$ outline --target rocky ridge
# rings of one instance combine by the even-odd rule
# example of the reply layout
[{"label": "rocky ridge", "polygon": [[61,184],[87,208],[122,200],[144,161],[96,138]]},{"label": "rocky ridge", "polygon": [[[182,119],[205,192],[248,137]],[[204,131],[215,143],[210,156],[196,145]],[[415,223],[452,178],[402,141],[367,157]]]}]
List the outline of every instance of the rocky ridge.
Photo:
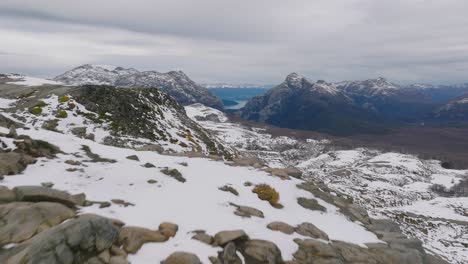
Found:
[{"label": "rocky ridge", "polygon": [[93,65],[87,64],[75,68],[60,75],[54,78],[54,80],[60,82],[71,85],[83,85],[87,84],[98,85],[106,85],[126,87],[153,88],[157,88],[175,98],[180,104],[185,105],[196,103],[201,103],[208,106],[219,109],[224,108],[221,100],[209,92],[209,90],[197,84],[189,78],[186,74],[181,71],[171,71],[166,73],[162,73],[155,71],[141,71],[131,68],[127,69],[120,67],[101,65]]}]

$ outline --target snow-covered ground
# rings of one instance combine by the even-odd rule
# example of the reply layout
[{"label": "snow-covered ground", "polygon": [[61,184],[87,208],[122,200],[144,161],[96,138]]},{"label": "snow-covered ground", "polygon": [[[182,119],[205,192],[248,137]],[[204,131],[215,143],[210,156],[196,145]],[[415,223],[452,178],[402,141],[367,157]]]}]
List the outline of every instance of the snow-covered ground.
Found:
[{"label": "snow-covered ground", "polygon": [[[90,201],[109,201],[113,199],[121,199],[134,205],[126,206],[114,204],[107,208],[100,208],[96,205],[81,208],[80,213],[94,213],[122,220],[128,225],[145,227],[155,229],[161,222],[168,221],[179,225],[177,236],[164,243],[148,243],[137,253],[128,258],[134,263],[158,263],[175,251],[195,252],[204,262],[208,263],[208,256],[216,256],[219,249],[192,239],[193,231],[201,229],[212,235],[223,230],[243,229],[251,238],[264,239],[274,242],[281,250],[284,259],[289,260],[298,247],[293,238],[305,238],[298,234],[288,235],[267,228],[268,224],[275,221],[282,221],[294,226],[304,222],[310,222],[328,234],[330,239],[345,241],[363,246],[367,243],[381,242],[374,233],[369,232],[358,222],[353,222],[339,212],[335,206],[316,198],[321,205],[327,208],[327,212],[314,211],[301,207],[297,202],[298,197],[313,198],[311,193],[299,189],[296,185],[303,181],[298,179],[283,180],[267,173],[253,168],[232,166],[220,161],[198,158],[178,157],[158,154],[155,152],[141,151],[104,145],[99,142],[77,137],[68,132],[69,127],[60,125],[61,132],[46,130],[28,121],[28,117],[25,113],[27,129],[18,129],[16,133],[52,143],[60,148],[64,153],[53,159],[40,158],[36,164],[28,166],[22,174],[5,177],[1,184],[10,187],[25,185],[39,185],[44,182],[52,182],[55,188],[68,191],[74,194],[84,192]],[[279,191],[282,209],[276,209],[267,202],[261,200],[252,191],[255,185],[265,183]],[[243,218],[234,214],[235,208],[228,203],[253,207],[263,212],[265,218]],[[116,160],[114,163],[90,161],[83,149],[83,145],[89,146],[90,150],[104,158]],[[160,170],[165,168],[178,169],[187,182],[180,182],[164,174]],[[58,101],[56,97],[45,99],[44,116],[54,109]],[[227,184],[239,192],[238,196],[217,189]],[[71,113],[71,117],[67,124],[83,122]],[[79,161],[81,165],[68,165],[67,160]],[[138,155],[139,161],[126,159],[130,155]],[[143,166],[147,162],[157,166],[150,168]],[[252,186],[245,186],[246,181],[252,182]],[[147,181],[154,180],[158,183],[152,184]],[[7,139],[0,137],[2,141]]]},{"label": "snow-covered ground", "polygon": [[16,80],[9,83],[12,84],[26,86],[31,86],[52,85],[61,85],[62,83],[55,81],[41,78],[33,77],[29,76],[12,74],[7,76],[9,79],[13,79]]},{"label": "snow-covered ground", "polygon": [[[201,125],[217,134],[226,143],[263,160],[272,167],[285,167],[294,166],[300,168],[306,177],[323,182],[333,190],[353,197],[354,201],[367,209],[372,216],[378,218],[391,218],[402,225],[404,233],[423,241],[425,248],[443,256],[452,263],[468,263],[468,197],[441,197],[430,189],[435,183],[450,188],[468,177],[468,171],[458,170],[450,170],[442,168],[439,161],[422,160],[413,155],[397,153],[383,153],[376,150],[361,148],[350,150],[335,150],[327,146],[327,141],[308,140],[303,142],[289,138],[271,136],[263,131],[228,122],[198,121]],[[210,110],[191,110],[192,106],[187,106],[187,112],[192,114],[192,119],[197,120],[196,115],[202,115]]]}]

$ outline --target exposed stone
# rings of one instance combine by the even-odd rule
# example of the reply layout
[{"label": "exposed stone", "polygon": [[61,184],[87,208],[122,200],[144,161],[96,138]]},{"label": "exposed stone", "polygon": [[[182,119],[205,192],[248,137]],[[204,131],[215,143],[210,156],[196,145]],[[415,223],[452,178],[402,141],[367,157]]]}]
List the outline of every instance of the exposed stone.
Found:
[{"label": "exposed stone", "polygon": [[148,168],[153,168],[157,167],[153,164],[148,162],[144,164],[143,167]]},{"label": "exposed stone", "polygon": [[197,240],[206,244],[212,244],[214,239],[213,237],[205,233],[198,233],[193,236],[192,235],[192,239]]},{"label": "exposed stone", "polygon": [[146,182],[150,184],[154,184],[158,183],[158,181],[153,179],[151,179]]},{"label": "exposed stone", "polygon": [[306,223],[306,222],[301,224],[296,227],[296,232],[301,235],[310,237],[318,239],[329,240],[328,235],[324,232],[311,223]]},{"label": "exposed stone", "polygon": [[125,201],[121,199],[112,199],[111,202],[115,204],[124,206],[125,207],[131,206],[135,206],[135,204],[128,202]]},{"label": "exposed stone", "polygon": [[247,234],[242,230],[232,230],[228,231],[221,231],[214,235],[214,245],[223,246],[232,241],[235,241],[233,242],[248,240],[249,238]]},{"label": "exposed stone", "polygon": [[0,252],[0,263],[23,263],[27,264],[42,263],[52,264],[73,263],[84,263],[89,259],[93,258],[103,251],[110,248],[118,238],[118,230],[109,219],[93,215],[86,215],[51,228],[16,246],[10,249]]},{"label": "exposed stone", "polygon": [[318,263],[327,263],[334,264],[332,263],[340,264],[343,262],[339,259],[339,255],[334,248],[330,245],[326,243],[321,242],[317,240],[309,239],[301,240],[303,239],[294,239],[294,243],[298,244],[299,248],[296,253],[293,254],[295,260],[301,264]]},{"label": "exposed stone", "polygon": [[242,243],[240,247],[240,251],[244,258],[246,263],[253,264],[282,264],[283,262],[281,252],[277,246],[273,243],[268,241],[262,240],[249,240]]},{"label": "exposed stone", "polygon": [[295,232],[295,228],[288,224],[283,222],[273,222],[269,224],[268,223],[267,228],[268,228],[275,231],[279,231],[286,234],[292,234]]},{"label": "exposed stone", "polygon": [[182,175],[177,169],[170,169],[166,168],[166,169],[161,170],[162,173],[171,177],[175,179],[180,182],[184,183],[186,180]]},{"label": "exposed stone", "polygon": [[222,264],[242,264],[242,261],[236,252],[236,246],[234,242],[229,242],[224,248],[223,250],[218,253],[218,258]]},{"label": "exposed stone", "polygon": [[202,264],[199,258],[195,255],[191,253],[185,252],[174,252],[176,253],[172,253],[169,257],[168,256],[164,262],[164,264]]},{"label": "exposed stone", "polygon": [[85,137],[87,130],[87,128],[85,127],[76,127],[72,129],[71,128],[71,133],[75,135],[76,136],[83,138]]},{"label": "exposed stone", "polygon": [[7,175],[13,175],[21,173],[27,166],[27,165],[32,164],[36,162],[33,158],[27,155],[25,155],[21,153],[12,152],[8,152],[6,153],[0,153],[0,176]]},{"label": "exposed stone", "polygon": [[137,252],[141,247],[144,243],[153,242],[163,242],[169,239],[160,232],[152,230],[145,228],[139,227],[125,226],[121,228],[119,235],[119,243],[121,243],[125,251],[133,254]]},{"label": "exposed stone", "polygon": [[159,225],[159,232],[165,236],[167,238],[174,237],[176,234],[178,230],[178,225],[172,223],[166,222],[164,222]]},{"label": "exposed stone", "polygon": [[39,233],[56,225],[67,219],[71,218],[75,216],[75,212],[63,205],[58,203],[42,202],[38,203],[16,202],[0,205],[0,246],[11,243],[19,243],[28,239]]},{"label": "exposed stone", "polygon": [[125,157],[130,160],[139,161],[139,159],[137,155],[132,155]]},{"label": "exposed stone", "polygon": [[0,203],[7,203],[12,202],[16,200],[16,194],[11,190],[4,186],[0,186]]},{"label": "exposed stone", "polygon": [[41,183],[41,186],[48,188],[52,188],[54,185],[54,183],[50,182],[45,182]]},{"label": "exposed stone", "polygon": [[230,203],[230,205],[236,207],[236,211],[234,211],[234,214],[239,216],[249,218],[253,216],[261,218],[264,218],[264,216],[263,212],[257,209],[252,207],[244,206],[237,205],[233,203]]},{"label": "exposed stone", "polygon": [[140,151],[154,151],[158,153],[162,153],[164,152],[164,148],[162,146],[154,144],[155,145],[147,145],[135,148],[135,150]]},{"label": "exposed stone", "polygon": [[81,162],[76,160],[66,160],[65,163],[70,165],[77,166],[81,165]]},{"label": "exposed stone", "polygon": [[130,263],[125,257],[121,256],[112,256],[110,259],[109,264],[130,264]]},{"label": "exposed stone", "polygon": [[61,203],[69,207],[74,207],[78,205],[80,206],[84,205],[86,198],[84,194],[71,195],[67,192],[45,187],[41,186],[19,186],[21,187],[16,187],[12,190],[16,193],[17,200],[20,201],[41,202],[42,201],[56,202]]},{"label": "exposed stone", "polygon": [[239,194],[237,190],[233,187],[228,185],[224,185],[224,186],[217,188],[220,190],[225,192],[229,192],[236,196],[240,195]]},{"label": "exposed stone", "polygon": [[310,199],[301,197],[297,199],[298,204],[305,208],[312,210],[315,210],[325,212],[327,211],[325,207],[319,204],[317,200],[312,198],[310,198]]}]

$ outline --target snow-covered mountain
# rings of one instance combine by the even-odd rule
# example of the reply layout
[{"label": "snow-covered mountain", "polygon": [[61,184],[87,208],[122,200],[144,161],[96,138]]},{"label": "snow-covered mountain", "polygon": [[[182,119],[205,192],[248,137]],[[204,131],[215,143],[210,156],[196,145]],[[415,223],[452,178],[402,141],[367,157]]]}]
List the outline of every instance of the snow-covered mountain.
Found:
[{"label": "snow-covered mountain", "polygon": [[371,79],[363,81],[356,81],[342,82],[335,84],[338,88],[349,94],[356,94],[368,96],[380,96],[384,95],[387,96],[393,94],[401,88],[397,85],[390,82],[384,78],[380,77],[376,79]]},{"label": "snow-covered mountain", "polygon": [[157,88],[174,97],[181,104],[186,105],[196,103],[202,103],[208,106],[219,109],[223,108],[221,100],[209,92],[209,90],[197,84],[181,71],[171,71],[166,73],[162,73],[155,71],[141,71],[131,68],[118,67],[107,65],[93,65],[87,64],[75,68],[60,75],[54,78],[55,81],[61,82],[66,84],[75,85],[91,84],[127,87]]},{"label": "snow-covered mountain", "polygon": [[437,109],[434,113],[434,117],[437,119],[442,120],[446,122],[451,122],[455,121],[468,122],[468,94],[467,94],[450,101]]}]

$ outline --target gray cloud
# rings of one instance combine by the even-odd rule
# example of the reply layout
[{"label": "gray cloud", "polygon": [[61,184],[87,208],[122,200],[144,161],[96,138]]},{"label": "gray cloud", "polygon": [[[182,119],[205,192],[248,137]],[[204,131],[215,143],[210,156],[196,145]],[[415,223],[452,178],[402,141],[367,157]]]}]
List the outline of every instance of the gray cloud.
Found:
[{"label": "gray cloud", "polygon": [[81,63],[106,63],[138,68],[165,71],[176,69],[184,70],[198,82],[278,83],[290,72],[295,71],[316,79],[326,79],[330,81],[371,78],[378,76],[385,76],[397,82],[419,82],[448,83],[467,82],[468,58],[468,19],[465,14],[468,9],[468,2],[463,0],[288,0],[224,1],[214,0],[183,0],[165,1],[143,0],[90,0],[74,1],[52,0],[1,0],[0,5],[0,52],[0,72],[20,72],[34,75],[53,76]]}]

